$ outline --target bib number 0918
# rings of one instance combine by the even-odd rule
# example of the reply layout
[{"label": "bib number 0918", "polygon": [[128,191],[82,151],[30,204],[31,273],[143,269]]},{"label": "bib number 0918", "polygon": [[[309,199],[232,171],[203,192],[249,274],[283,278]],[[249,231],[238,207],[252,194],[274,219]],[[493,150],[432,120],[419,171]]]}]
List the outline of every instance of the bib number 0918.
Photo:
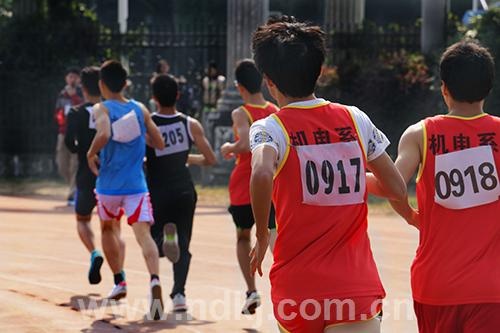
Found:
[{"label": "bib number 0918", "polygon": [[471,181],[472,189],[474,193],[479,193],[480,187],[487,191],[492,191],[498,186],[498,180],[494,173],[495,169],[492,163],[486,162],[479,165],[477,172],[473,165],[465,169],[463,173],[458,169],[452,169],[449,174],[443,171],[436,172],[435,179],[436,194],[439,198],[444,200],[450,198],[450,196],[461,197],[465,194],[466,189],[465,182],[467,178]]},{"label": "bib number 0918", "polygon": [[[325,183],[324,192],[326,194],[330,194],[334,191],[335,174],[337,173],[340,178],[340,185],[338,188],[338,194],[347,194],[351,193],[351,188],[347,183],[347,178],[343,159],[339,160],[334,167],[330,161],[324,160],[321,164],[321,180]],[[319,172],[316,163],[309,159],[306,164],[306,184],[309,194],[315,195],[319,192],[320,186]],[[361,158],[353,158],[349,160],[350,167],[356,167],[356,180],[353,191],[356,193],[360,191],[360,184],[361,162]]]}]

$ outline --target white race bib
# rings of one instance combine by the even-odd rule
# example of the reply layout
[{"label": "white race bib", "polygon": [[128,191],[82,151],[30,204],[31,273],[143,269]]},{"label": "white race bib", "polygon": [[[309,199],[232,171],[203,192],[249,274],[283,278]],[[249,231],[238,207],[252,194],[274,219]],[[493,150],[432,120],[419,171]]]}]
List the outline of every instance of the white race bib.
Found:
[{"label": "white race bib", "polygon": [[322,206],[337,206],[357,204],[363,204],[366,190],[366,174],[362,150],[356,141],[342,142],[332,144],[297,146],[295,148],[299,156],[303,196],[303,204]]},{"label": "white race bib", "polygon": [[162,150],[155,149],[156,156],[158,157],[172,154],[189,150],[189,138],[187,133],[186,128],[182,122],[173,123],[173,124],[158,126],[159,129],[165,142],[165,148]]},{"label": "white race bib", "polygon": [[498,200],[500,195],[500,189],[498,176],[495,162],[491,146],[481,146],[439,155],[435,157],[435,202],[448,209],[465,209],[491,203]]},{"label": "white race bib", "polygon": [[89,114],[89,129],[96,129],[95,118],[94,119],[93,107],[91,106],[86,107],[86,109]]},{"label": "white race bib", "polygon": [[129,142],[137,138],[141,135],[141,131],[139,122],[136,114],[134,110],[131,111],[118,120],[113,123],[112,124],[113,137],[112,138],[113,140],[118,142],[125,143]]}]

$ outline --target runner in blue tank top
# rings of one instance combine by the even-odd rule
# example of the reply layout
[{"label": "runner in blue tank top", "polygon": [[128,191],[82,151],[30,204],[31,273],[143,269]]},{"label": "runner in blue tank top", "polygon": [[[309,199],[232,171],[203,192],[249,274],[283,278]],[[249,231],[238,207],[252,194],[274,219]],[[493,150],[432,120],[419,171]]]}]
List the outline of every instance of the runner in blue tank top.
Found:
[{"label": "runner in blue tank top", "polygon": [[101,67],[99,84],[102,95],[107,101],[95,105],[93,110],[96,126],[96,135],[87,155],[89,167],[97,175],[96,190],[98,205],[98,213],[101,220],[103,251],[114,275],[115,285],[109,296],[110,299],[118,300],[126,296],[127,290],[123,269],[124,247],[120,249],[121,240],[119,223],[121,216],[125,213],[142,250],[151,279],[151,296],[150,314],[152,319],[159,320],[163,314],[163,304],[159,276],[159,256],[157,247],[150,234],[150,225],[154,223],[148,190],[142,167],[145,154],[146,143],[156,149],[163,149],[165,144],[158,129],[152,120],[148,110],[140,103],[133,100],[127,100],[123,95],[123,90],[126,86],[127,72],[119,62],[107,61]]},{"label": "runner in blue tank top", "polygon": [[137,119],[135,129],[127,130],[123,135],[130,135],[135,130],[137,137],[127,142],[119,141],[112,139],[104,146],[99,155],[100,159],[100,173],[96,183],[96,192],[101,195],[128,195],[144,193],[148,191],[142,167],[146,144],[145,139],[146,128],[144,122],[144,117],[141,104],[133,100],[124,101],[108,100],[101,104],[107,109],[113,138],[116,134],[114,130],[115,125],[124,119]]}]

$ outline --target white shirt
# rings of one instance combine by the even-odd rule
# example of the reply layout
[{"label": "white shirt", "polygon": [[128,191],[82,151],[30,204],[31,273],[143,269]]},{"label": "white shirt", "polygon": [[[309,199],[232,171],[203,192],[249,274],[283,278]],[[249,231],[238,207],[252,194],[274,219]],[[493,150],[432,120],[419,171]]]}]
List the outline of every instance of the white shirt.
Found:
[{"label": "white shirt", "polygon": [[[250,127],[250,148],[252,152],[258,147],[263,145],[271,147],[275,149],[278,155],[278,164],[280,164],[286,152],[287,146],[287,142],[286,135],[274,117],[270,116],[266,118],[257,121]],[[366,114],[356,107],[352,106],[346,106],[353,116],[359,131],[360,138],[367,151],[367,161],[369,162],[379,157],[384,153],[390,142],[387,138],[372,122]],[[312,106],[321,104],[327,102],[323,99],[319,98],[317,99],[289,104],[288,106]]]}]

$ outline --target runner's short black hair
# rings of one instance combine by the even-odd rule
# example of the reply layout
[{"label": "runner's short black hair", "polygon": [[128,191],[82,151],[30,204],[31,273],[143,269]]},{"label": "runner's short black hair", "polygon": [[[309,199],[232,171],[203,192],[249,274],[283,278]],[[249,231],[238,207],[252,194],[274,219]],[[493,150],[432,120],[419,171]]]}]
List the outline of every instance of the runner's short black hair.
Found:
[{"label": "runner's short black hair", "polygon": [[175,105],[177,99],[178,91],[178,85],[174,77],[170,75],[158,75],[153,79],[152,84],[153,95],[162,107],[170,107]]},{"label": "runner's short black hair", "polygon": [[80,74],[81,78],[82,85],[87,91],[89,95],[97,97],[101,95],[98,82],[100,77],[100,71],[99,67],[94,66],[84,67]]},{"label": "runner's short black hair", "polygon": [[262,80],[262,76],[257,69],[253,60],[249,59],[246,59],[239,61],[235,70],[235,77],[238,84],[242,86],[251,94],[255,94],[261,92]]},{"label": "runner's short black hair", "polygon": [[254,54],[254,59],[258,69],[271,80],[284,95],[298,98],[307,96],[313,93],[324,62],[326,53],[325,40],[325,34],[320,27],[298,22],[292,16],[283,18],[271,18],[269,23],[259,27],[253,35],[252,46]]},{"label": "runner's short black hair", "polygon": [[110,91],[114,93],[118,93],[122,91],[126,85],[127,77],[127,72],[121,63],[115,60],[108,60],[101,65],[100,72],[100,78]]},{"label": "runner's short black hair", "polygon": [[459,102],[467,102],[472,103],[484,100],[492,90],[495,77],[495,65],[494,60],[490,52],[476,41],[466,40],[452,45],[445,51],[441,59],[440,68],[441,79],[448,89],[453,99]]}]

